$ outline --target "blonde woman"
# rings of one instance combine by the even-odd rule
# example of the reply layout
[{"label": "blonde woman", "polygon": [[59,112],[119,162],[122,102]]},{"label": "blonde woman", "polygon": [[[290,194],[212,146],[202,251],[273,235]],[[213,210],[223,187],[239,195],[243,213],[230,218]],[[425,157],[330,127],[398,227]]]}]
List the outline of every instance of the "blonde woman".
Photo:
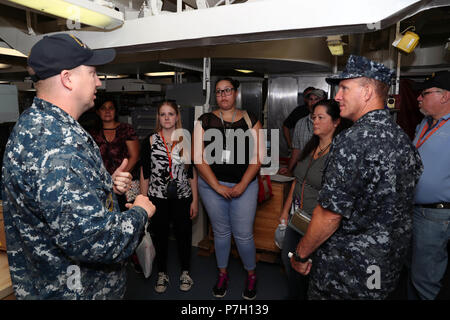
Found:
[{"label": "blonde woman", "polygon": [[193,167],[187,164],[187,156],[189,152],[182,147],[182,138],[175,140],[175,129],[181,129],[181,116],[176,104],[171,101],[164,101],[158,105],[155,133],[146,138],[142,147],[140,182],[141,193],[148,196],[153,202],[156,207],[156,211],[150,222],[150,226],[156,251],[156,260],[158,271],[158,278],[154,290],[159,293],[165,292],[169,284],[169,277],[167,272],[168,241],[171,221],[173,223],[174,231],[177,242],[178,253],[181,264],[180,290],[189,291],[193,285],[193,281],[189,274],[192,232],[192,220],[197,216],[198,208],[197,175]]}]

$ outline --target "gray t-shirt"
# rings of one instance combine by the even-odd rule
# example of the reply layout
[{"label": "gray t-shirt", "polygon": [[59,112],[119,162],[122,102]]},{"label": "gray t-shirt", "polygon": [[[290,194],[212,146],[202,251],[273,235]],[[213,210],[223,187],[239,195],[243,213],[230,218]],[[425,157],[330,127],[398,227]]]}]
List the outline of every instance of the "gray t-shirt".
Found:
[{"label": "gray t-shirt", "polygon": [[312,156],[310,155],[298,163],[294,171],[294,175],[296,179],[296,184],[293,197],[293,205],[300,206],[301,193],[306,171],[308,170],[306,177],[306,181],[303,194],[303,210],[311,215],[313,210],[317,204],[319,192],[321,188],[323,168],[328,156],[328,152],[327,154],[317,159],[311,159]]}]

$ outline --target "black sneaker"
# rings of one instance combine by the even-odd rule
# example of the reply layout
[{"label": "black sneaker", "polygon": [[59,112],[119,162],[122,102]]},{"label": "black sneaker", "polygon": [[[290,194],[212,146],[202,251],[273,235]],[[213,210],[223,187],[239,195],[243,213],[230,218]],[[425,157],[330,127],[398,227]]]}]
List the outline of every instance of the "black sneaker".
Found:
[{"label": "black sneaker", "polygon": [[185,292],[190,290],[192,287],[193,283],[194,283],[192,279],[189,275],[189,272],[187,271],[182,271],[182,273],[180,277],[180,290]]},{"label": "black sneaker", "polygon": [[219,275],[216,285],[213,288],[213,293],[214,297],[221,298],[222,298],[226,295],[228,284],[229,279],[227,273],[224,273],[220,272]]},{"label": "black sneaker", "polygon": [[251,274],[253,275],[248,275],[246,282],[245,289],[242,295],[243,298],[247,300],[251,300],[255,299],[256,295],[256,285],[257,281],[256,278],[256,274]]}]

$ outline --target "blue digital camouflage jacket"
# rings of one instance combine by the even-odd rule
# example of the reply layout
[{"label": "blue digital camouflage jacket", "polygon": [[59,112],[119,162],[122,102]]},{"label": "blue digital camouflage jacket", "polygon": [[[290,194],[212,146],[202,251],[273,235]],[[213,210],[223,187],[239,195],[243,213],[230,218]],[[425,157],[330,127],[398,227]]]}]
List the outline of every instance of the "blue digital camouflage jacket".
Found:
[{"label": "blue digital camouflage jacket", "polygon": [[51,103],[35,98],[32,106],[21,115],[11,134],[6,147],[3,163],[3,203],[9,265],[15,294],[18,299],[116,299],[124,297],[126,280],[125,261],[135,250],[147,219],[144,208],[136,207],[124,212],[120,212],[113,190],[112,178],[105,168],[98,148],[91,136],[70,115]]},{"label": "blue digital camouflage jacket", "polygon": [[367,113],[359,119],[348,129],[335,137],[325,168],[318,203],[324,208],[343,216],[338,229],[316,252],[314,257],[309,294],[312,299],[384,299],[395,289],[405,259],[411,236],[413,203],[415,186],[423,170],[422,162],[418,153],[408,137],[398,125],[394,123],[387,110],[376,110]]}]

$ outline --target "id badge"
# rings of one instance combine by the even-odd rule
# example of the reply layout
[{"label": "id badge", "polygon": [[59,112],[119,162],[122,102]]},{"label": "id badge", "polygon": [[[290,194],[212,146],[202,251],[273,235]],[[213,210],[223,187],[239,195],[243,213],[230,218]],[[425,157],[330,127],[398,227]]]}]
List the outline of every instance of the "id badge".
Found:
[{"label": "id badge", "polygon": [[222,161],[223,163],[227,163],[230,162],[231,152],[230,150],[223,150],[222,153]]}]

